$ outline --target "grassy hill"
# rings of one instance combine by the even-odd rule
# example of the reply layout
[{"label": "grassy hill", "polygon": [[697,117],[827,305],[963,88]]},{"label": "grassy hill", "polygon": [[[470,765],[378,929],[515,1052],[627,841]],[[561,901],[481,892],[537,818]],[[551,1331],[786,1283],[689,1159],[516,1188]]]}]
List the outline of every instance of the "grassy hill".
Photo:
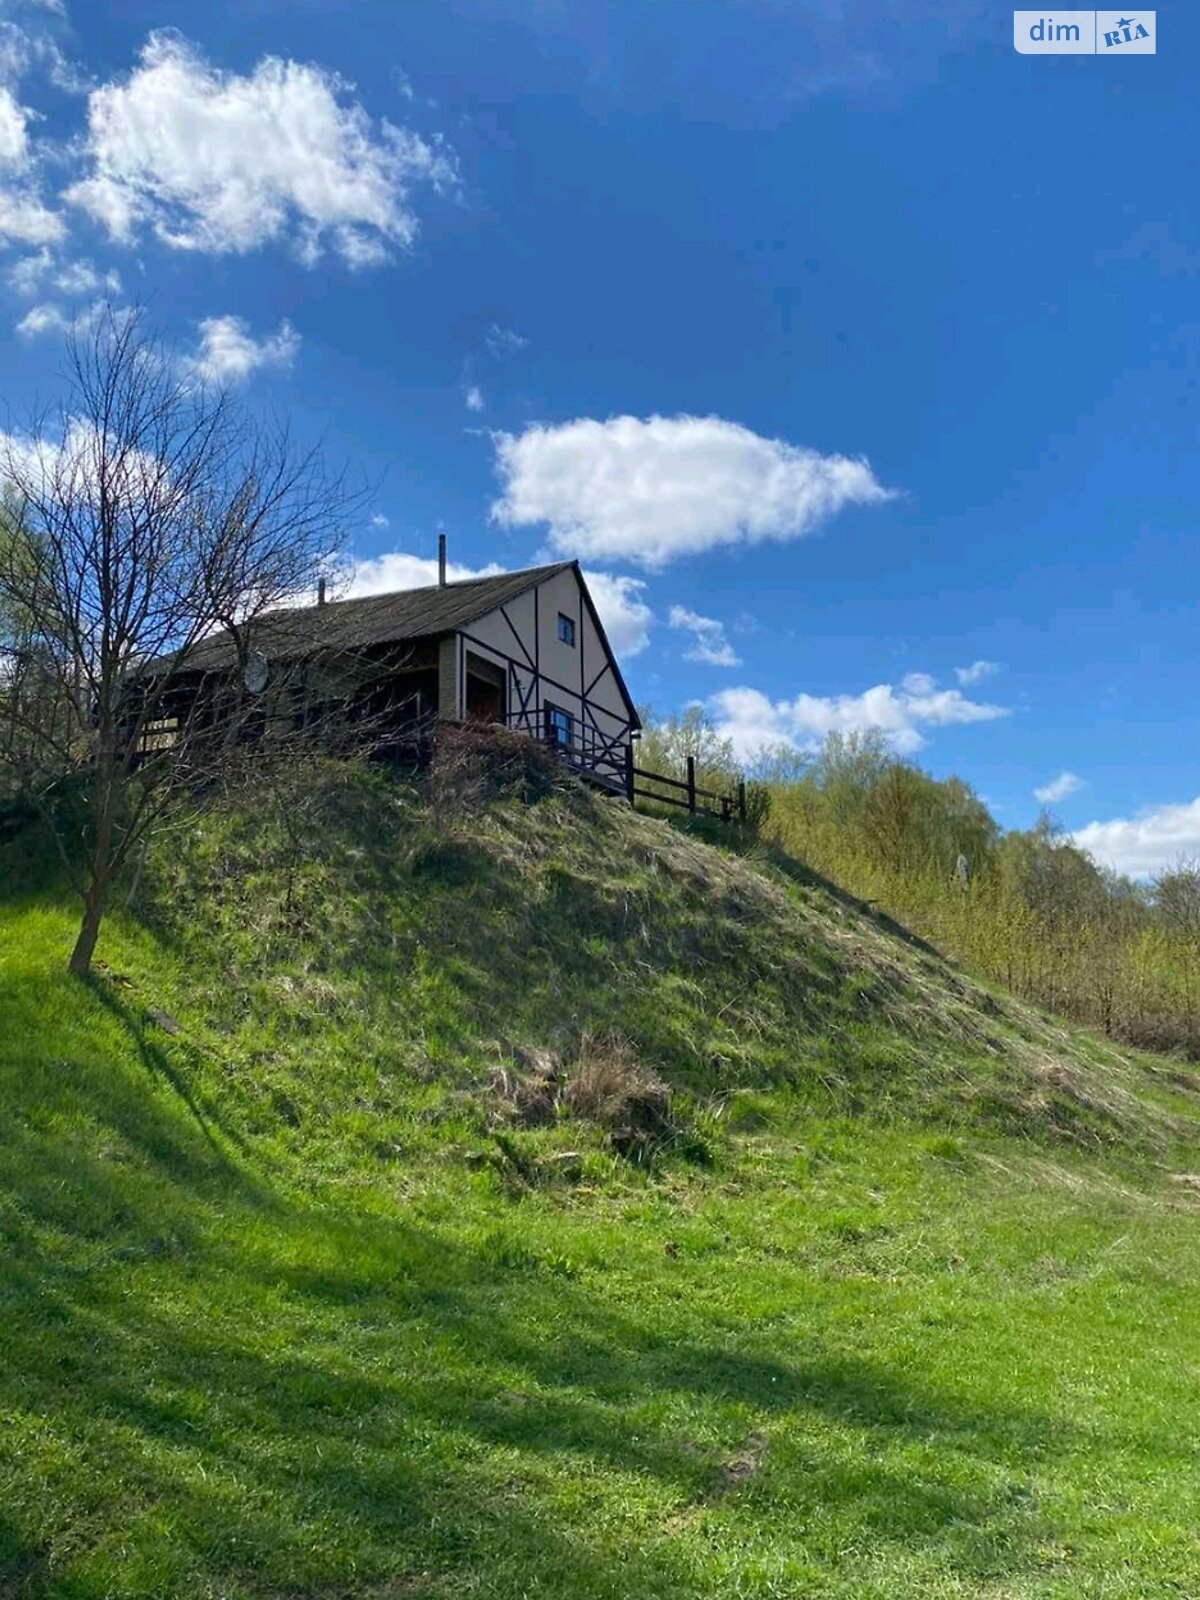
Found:
[{"label": "grassy hill", "polygon": [[61,972],[74,913],[33,833],[4,847],[0,902],[0,1596],[258,1597],[1049,1596],[1139,1597],[1198,1593],[1195,1318],[1200,1271],[1199,1083],[1170,1061],[1118,1053],[976,984],[777,852],[728,849],[572,790],[543,793],[537,774],[437,778],[423,788],[340,768],[209,813],[160,843],[100,944],[104,967],[90,986]]}]

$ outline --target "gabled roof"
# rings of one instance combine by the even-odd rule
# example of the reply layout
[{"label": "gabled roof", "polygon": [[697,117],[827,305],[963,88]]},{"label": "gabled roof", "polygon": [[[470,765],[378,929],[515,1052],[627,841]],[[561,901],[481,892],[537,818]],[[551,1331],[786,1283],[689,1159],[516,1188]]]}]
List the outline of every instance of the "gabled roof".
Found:
[{"label": "gabled roof", "polygon": [[[386,594],[271,612],[256,621],[249,635],[250,647],[274,659],[424,639],[461,629],[547,579],[576,565],[566,561],[535,568]],[[223,631],[189,651],[184,671],[218,671],[234,666],[237,657],[232,638]]]}]

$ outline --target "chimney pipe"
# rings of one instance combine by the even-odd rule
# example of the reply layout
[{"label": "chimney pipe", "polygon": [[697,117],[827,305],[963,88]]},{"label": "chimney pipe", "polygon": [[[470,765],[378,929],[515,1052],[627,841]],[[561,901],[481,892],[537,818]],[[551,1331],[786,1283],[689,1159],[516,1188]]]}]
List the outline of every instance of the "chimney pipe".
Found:
[{"label": "chimney pipe", "polygon": [[438,541],[438,584],[443,588],[447,583],[447,567],[446,538],[445,534],[439,534]]},{"label": "chimney pipe", "polygon": [[324,606],[326,603],[326,579],[323,575],[318,581],[317,602],[318,606]]}]

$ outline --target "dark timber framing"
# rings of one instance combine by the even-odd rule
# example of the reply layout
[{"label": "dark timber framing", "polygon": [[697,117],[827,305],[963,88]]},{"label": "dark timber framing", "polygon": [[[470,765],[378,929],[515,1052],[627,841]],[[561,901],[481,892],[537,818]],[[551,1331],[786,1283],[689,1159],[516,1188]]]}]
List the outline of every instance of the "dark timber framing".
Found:
[{"label": "dark timber framing", "polygon": [[534,592],[535,620],[532,655],[504,605],[496,608],[511,632],[521,653],[520,657],[509,655],[465,627],[459,631],[461,659],[465,660],[465,646],[506,670],[509,689],[506,725],[544,740],[546,690],[565,696],[567,703],[559,708],[572,715],[576,732],[575,743],[559,752],[581,774],[614,789],[627,789],[625,752],[640,724],[632,705],[623,717],[590,699],[590,692],[609,670],[616,670],[611,654],[589,687],[584,681],[583,650],[584,629],[578,627],[577,642],[581,669],[579,687],[574,687],[543,671],[540,664],[540,613],[536,588]]}]

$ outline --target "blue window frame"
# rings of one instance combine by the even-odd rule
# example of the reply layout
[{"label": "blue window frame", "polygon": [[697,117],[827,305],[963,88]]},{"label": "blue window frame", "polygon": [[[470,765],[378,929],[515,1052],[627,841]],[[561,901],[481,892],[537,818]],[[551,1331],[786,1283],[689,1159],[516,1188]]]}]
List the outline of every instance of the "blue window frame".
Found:
[{"label": "blue window frame", "polygon": [[548,742],[555,748],[568,749],[574,744],[574,718],[569,712],[547,702],[545,709],[547,737]]},{"label": "blue window frame", "polygon": [[571,647],[575,647],[576,637],[575,621],[572,617],[560,612],[557,617],[557,636],[560,641]]}]

